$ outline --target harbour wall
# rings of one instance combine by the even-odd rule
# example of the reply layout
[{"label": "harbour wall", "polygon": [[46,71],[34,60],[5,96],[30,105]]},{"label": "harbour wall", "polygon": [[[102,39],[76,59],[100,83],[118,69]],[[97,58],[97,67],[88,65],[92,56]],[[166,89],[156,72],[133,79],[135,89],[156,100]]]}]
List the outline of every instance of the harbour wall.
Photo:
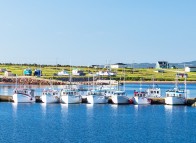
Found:
[{"label": "harbour wall", "polygon": [[[151,98],[151,104],[154,105],[165,105],[165,99],[163,98]],[[0,102],[13,102],[12,97],[13,96],[7,95],[0,95]],[[189,98],[188,100],[187,98],[187,103],[184,105],[196,107],[196,98]],[[40,96],[35,96],[36,100],[36,103],[40,103],[42,102],[40,98]],[[82,103],[86,103],[86,100],[84,99],[83,98]],[[110,100],[109,103],[111,103]]]}]

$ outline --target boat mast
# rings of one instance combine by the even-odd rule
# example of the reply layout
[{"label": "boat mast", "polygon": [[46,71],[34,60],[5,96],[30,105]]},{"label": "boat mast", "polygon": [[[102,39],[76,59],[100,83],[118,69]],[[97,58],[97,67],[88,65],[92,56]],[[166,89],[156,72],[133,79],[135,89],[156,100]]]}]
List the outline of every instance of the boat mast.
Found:
[{"label": "boat mast", "polygon": [[155,88],[154,81],[154,77],[152,78],[153,84],[153,90]]},{"label": "boat mast", "polygon": [[187,78],[184,74],[185,79],[184,83],[185,87],[184,91],[185,89],[184,93],[185,91],[185,99],[187,103],[187,87],[186,78]]},{"label": "boat mast", "polygon": [[139,87],[141,93],[142,87],[141,88],[142,85],[142,78],[140,78],[140,89]]},{"label": "boat mast", "polygon": [[72,78],[71,65],[71,60],[70,62],[70,80],[69,78],[70,83],[69,81],[70,86],[70,90],[71,90],[71,86]]},{"label": "boat mast", "polygon": [[124,69],[124,81],[123,86],[125,92],[125,67]]},{"label": "boat mast", "polygon": [[89,64],[88,66],[88,92],[89,90]]}]

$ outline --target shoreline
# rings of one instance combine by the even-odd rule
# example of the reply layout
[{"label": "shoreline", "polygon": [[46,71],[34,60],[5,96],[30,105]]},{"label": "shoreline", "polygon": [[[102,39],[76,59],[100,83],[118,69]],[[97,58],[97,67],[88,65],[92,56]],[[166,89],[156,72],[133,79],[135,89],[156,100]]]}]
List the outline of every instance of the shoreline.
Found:
[{"label": "shoreline", "polygon": [[[155,82],[151,81],[142,81],[142,85],[143,84],[154,84],[152,83],[157,84],[175,84],[175,81],[153,81]],[[78,84],[88,85],[89,82],[91,86],[93,82],[94,81],[88,81],[90,82],[85,81],[81,81],[79,82],[72,82],[72,84],[76,84],[80,85]],[[124,81],[126,82],[121,82],[119,83],[132,84],[140,84],[141,82],[139,81]],[[57,80],[54,82],[60,82],[60,84],[56,83],[52,85],[68,85],[69,83],[70,82],[65,82]],[[8,84],[12,85],[17,83],[13,82],[0,82],[0,85],[6,84],[10,85]],[[18,85],[50,85],[48,84],[42,84],[44,83],[40,84],[24,84],[18,83]],[[187,84],[196,84],[196,81],[186,81]],[[181,84],[185,82],[183,81],[179,81],[177,82]],[[96,85],[98,85],[97,83]]]}]

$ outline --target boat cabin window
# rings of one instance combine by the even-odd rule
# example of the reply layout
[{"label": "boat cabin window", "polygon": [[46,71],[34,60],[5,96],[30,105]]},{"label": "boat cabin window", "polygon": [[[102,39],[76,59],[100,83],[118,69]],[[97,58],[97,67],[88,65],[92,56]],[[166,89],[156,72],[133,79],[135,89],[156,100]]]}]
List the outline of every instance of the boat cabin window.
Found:
[{"label": "boat cabin window", "polygon": [[159,94],[159,91],[157,91],[157,94]]}]

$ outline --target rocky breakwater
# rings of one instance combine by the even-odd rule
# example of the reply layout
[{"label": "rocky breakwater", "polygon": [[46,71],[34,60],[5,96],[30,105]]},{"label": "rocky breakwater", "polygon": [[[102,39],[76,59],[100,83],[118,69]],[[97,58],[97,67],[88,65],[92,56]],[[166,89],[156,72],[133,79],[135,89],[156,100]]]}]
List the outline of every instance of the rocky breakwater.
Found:
[{"label": "rocky breakwater", "polygon": [[67,82],[65,82],[57,80],[53,80],[40,78],[32,77],[27,77],[23,76],[21,77],[1,77],[0,79],[0,83],[5,84],[15,84],[17,81],[17,84],[32,85],[51,85],[49,84],[58,85],[64,85],[69,83]]}]

